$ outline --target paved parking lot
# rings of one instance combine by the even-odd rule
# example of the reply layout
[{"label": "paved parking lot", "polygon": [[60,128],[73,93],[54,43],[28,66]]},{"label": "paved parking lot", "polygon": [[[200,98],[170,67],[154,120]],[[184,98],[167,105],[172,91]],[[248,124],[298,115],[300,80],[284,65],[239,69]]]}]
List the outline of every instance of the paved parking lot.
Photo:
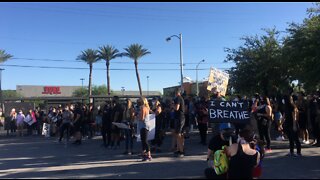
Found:
[{"label": "paved parking lot", "polygon": [[[75,146],[71,144],[58,143],[55,138],[48,138],[35,136],[23,137],[0,137],[0,178],[114,178],[128,178],[132,179],[145,178],[203,178],[203,171],[206,167],[206,147],[199,144],[199,138],[197,133],[193,133],[190,139],[186,139],[186,156],[181,159],[174,158],[170,150],[171,137],[167,135],[161,153],[154,153],[152,162],[141,162],[138,154],[140,151],[140,143],[135,143],[135,154],[131,156],[121,154],[125,151],[123,141],[120,149],[112,150],[101,147],[101,137],[96,137],[90,140],[85,140],[81,146]],[[272,141],[273,152],[266,155],[263,164],[263,178],[320,178],[320,148],[315,148],[304,144],[302,152],[305,157],[297,158],[284,157],[288,152],[288,142]]]}]

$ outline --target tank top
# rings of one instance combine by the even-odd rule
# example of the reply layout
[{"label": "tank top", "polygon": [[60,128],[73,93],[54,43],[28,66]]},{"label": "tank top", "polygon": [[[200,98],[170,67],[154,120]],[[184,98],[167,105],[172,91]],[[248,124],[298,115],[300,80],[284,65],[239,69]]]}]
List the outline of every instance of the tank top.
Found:
[{"label": "tank top", "polygon": [[252,155],[248,155],[243,152],[242,146],[239,142],[238,144],[238,149],[236,155],[232,156],[230,159],[229,165],[228,176],[231,179],[252,179],[253,171],[256,164],[258,152],[256,154]]},{"label": "tank top", "polygon": [[[149,112],[148,110],[145,118],[144,121],[140,120],[138,121],[139,125],[139,126],[141,129],[144,128],[148,130],[149,130],[149,128],[146,122],[147,121],[149,120]],[[143,113],[143,108],[140,108],[139,115],[139,117],[141,117],[141,113]]]}]

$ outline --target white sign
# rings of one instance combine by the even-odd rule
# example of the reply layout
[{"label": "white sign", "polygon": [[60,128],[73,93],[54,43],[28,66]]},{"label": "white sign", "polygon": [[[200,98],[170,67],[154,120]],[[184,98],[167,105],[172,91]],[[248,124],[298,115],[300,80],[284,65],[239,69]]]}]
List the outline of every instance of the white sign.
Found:
[{"label": "white sign", "polygon": [[218,88],[216,89],[222,94],[220,95],[225,96],[227,89],[227,87],[229,79],[229,74],[226,73],[222,71],[212,67],[210,69],[210,74],[209,74],[207,90],[211,91],[213,87],[214,88]]},{"label": "white sign", "polygon": [[42,135],[44,135],[46,137],[50,137],[50,124],[46,123],[43,123]]},{"label": "white sign", "polygon": [[26,122],[30,127],[34,122],[31,116],[29,114],[24,118],[24,122]]},{"label": "white sign", "polygon": [[123,123],[119,123],[113,122],[111,123],[121,129],[129,129],[131,128],[127,125]]},{"label": "white sign", "polygon": [[[146,118],[146,123],[148,127],[149,131],[148,132],[148,136],[147,140],[149,141],[154,139],[155,137],[155,129],[156,121],[155,114],[150,114],[148,118]],[[137,142],[140,142],[141,141],[140,134],[140,130],[141,128],[139,124],[141,123],[138,123],[137,126],[137,132],[136,136],[137,138]]]}]

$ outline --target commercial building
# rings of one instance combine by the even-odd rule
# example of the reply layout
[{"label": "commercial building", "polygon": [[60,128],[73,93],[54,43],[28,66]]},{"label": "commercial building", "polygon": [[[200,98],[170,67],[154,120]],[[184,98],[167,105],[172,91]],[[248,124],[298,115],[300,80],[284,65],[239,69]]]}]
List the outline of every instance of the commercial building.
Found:
[{"label": "commercial building", "polygon": [[[195,96],[196,94],[197,89],[196,85],[197,86],[195,82],[184,82],[183,85],[184,90],[184,94],[187,96]],[[199,88],[199,95],[200,97],[204,96],[204,97],[208,96],[207,85],[208,85],[208,81],[198,82]],[[168,88],[163,88],[163,96],[166,97],[173,97],[175,96],[174,92],[176,88],[180,87],[180,85],[176,85],[178,86],[166,87]]]},{"label": "commercial building", "polygon": [[35,97],[72,97],[73,92],[78,89],[82,87],[80,86],[44,86],[24,85],[17,85],[16,88],[16,92],[21,95],[21,96],[26,98]]}]

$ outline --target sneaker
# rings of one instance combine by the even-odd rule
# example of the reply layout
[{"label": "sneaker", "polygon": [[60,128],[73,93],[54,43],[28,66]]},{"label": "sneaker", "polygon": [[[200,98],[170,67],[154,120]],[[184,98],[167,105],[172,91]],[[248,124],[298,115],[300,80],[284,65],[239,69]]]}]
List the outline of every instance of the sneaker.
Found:
[{"label": "sneaker", "polygon": [[289,153],[285,156],[289,157],[293,157],[294,155],[294,153]]},{"label": "sneaker", "polygon": [[179,157],[181,158],[184,157],[184,152],[180,152],[178,156]]},{"label": "sneaker", "polygon": [[266,148],[265,151],[265,153],[271,153],[272,152],[271,148]]},{"label": "sneaker", "polygon": [[303,142],[303,143],[308,145],[309,143],[310,145],[310,141],[308,140],[306,141]]},{"label": "sneaker", "polygon": [[301,153],[297,153],[296,157],[302,157],[302,154]]},{"label": "sneaker", "polygon": [[304,140],[301,142],[305,144],[306,141]]},{"label": "sneaker", "polygon": [[143,156],[142,161],[151,161],[152,159],[151,155],[150,157],[144,156]]},{"label": "sneaker", "polygon": [[130,152],[126,151],[122,154],[124,155],[128,155],[128,153]]},{"label": "sneaker", "polygon": [[283,140],[283,136],[280,136],[275,139],[278,141],[282,141]]},{"label": "sneaker", "polygon": [[180,151],[175,151],[174,154],[175,157],[178,157],[180,153]]},{"label": "sneaker", "polygon": [[128,152],[127,155],[132,155],[132,152]]}]

